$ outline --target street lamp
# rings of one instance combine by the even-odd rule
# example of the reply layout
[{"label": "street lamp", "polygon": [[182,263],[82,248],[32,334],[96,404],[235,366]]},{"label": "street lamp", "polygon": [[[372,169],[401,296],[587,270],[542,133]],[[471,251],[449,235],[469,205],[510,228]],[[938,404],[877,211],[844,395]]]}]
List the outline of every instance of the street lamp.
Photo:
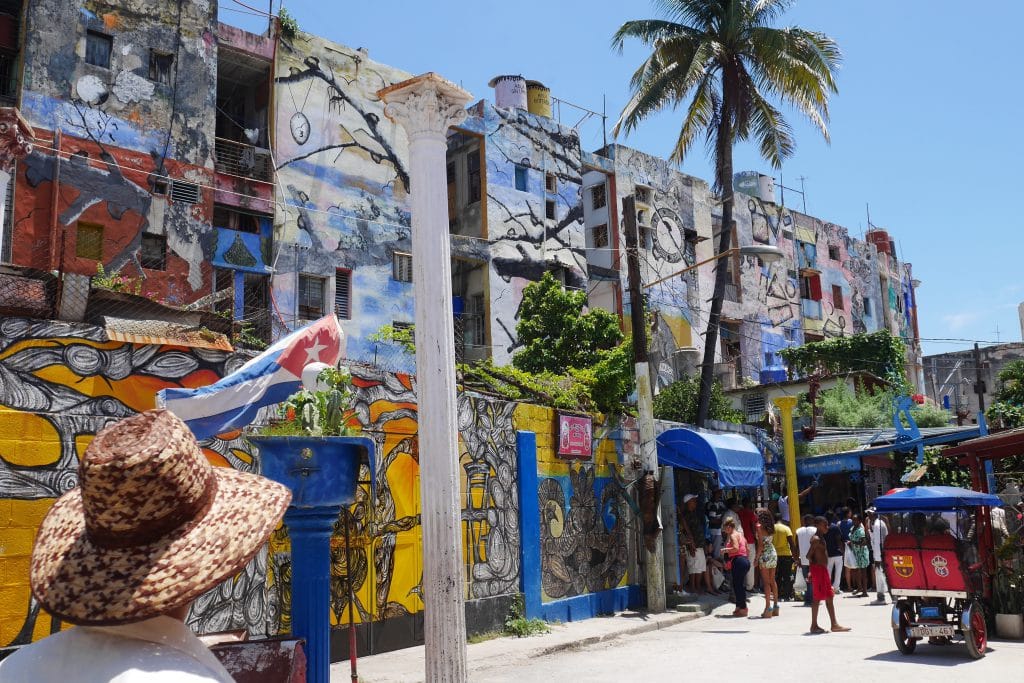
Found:
[{"label": "street lamp", "polygon": [[766,264],[770,265],[784,258],[784,254],[778,247],[769,245],[749,245],[729,249],[712,257],[693,264],[683,269],[649,283],[643,285],[644,289],[652,287],[665,281],[684,274],[703,265],[716,261],[721,258],[738,254],[744,256],[751,256],[759,258]]}]

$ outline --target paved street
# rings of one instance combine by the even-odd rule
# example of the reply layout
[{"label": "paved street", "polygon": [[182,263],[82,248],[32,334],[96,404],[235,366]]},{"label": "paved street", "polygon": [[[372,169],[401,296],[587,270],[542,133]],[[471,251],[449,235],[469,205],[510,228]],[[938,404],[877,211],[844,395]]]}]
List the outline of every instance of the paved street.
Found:
[{"label": "paved street", "polygon": [[[808,636],[809,609],[785,603],[780,617],[765,621],[758,618],[737,620],[727,617],[733,606],[720,607],[711,616],[640,635],[628,636],[586,648],[520,661],[496,662],[484,669],[473,668],[471,678],[475,681],[501,682],[548,681],[657,681],[680,680],[689,672],[699,671],[701,676],[735,680],[868,681],[872,680],[953,681],[959,682],[1004,680],[1011,671],[1018,677],[1024,662],[1024,642],[992,642],[987,658],[976,661],[969,659],[963,646],[940,647],[921,645],[913,656],[907,658],[896,651],[888,624],[889,606],[870,606],[868,600],[838,597],[837,606],[840,622],[853,628],[850,633]],[[764,604],[755,598],[751,612]]]}]

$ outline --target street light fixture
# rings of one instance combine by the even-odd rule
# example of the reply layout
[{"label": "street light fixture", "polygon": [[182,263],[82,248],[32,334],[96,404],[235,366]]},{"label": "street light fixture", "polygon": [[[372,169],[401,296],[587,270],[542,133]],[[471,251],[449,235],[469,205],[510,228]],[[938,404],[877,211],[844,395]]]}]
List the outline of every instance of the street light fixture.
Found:
[{"label": "street light fixture", "polygon": [[744,256],[751,256],[759,258],[766,264],[770,265],[784,258],[784,254],[778,247],[770,245],[749,245],[729,249],[712,257],[693,264],[683,269],[649,283],[643,285],[644,289],[652,287],[665,281],[684,274],[703,265],[716,261],[721,258],[738,254]]}]

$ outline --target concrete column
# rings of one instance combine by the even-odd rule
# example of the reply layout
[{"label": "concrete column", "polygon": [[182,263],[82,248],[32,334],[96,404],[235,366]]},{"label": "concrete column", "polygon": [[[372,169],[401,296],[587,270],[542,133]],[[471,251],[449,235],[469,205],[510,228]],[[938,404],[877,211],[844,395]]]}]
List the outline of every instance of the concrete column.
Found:
[{"label": "concrete column", "polygon": [[291,544],[292,570],[292,596],[291,609],[293,634],[306,640],[307,678],[308,683],[329,683],[331,578],[330,540],[340,512],[340,505],[329,505],[310,508],[298,508],[290,505],[284,516]]},{"label": "concrete column", "polygon": [[6,107],[0,107],[0,258],[10,246],[3,243],[4,236],[2,229],[5,218],[5,204],[4,200],[10,182],[13,182],[13,174],[16,160],[24,158],[31,152],[34,135],[34,131],[22,117],[16,108]]},{"label": "concrete column", "polygon": [[446,170],[447,129],[465,120],[469,94],[435,74],[428,73],[378,91],[378,96],[386,103],[384,115],[404,127],[409,138],[412,220],[413,282],[415,301],[416,364],[423,565],[424,624],[426,680],[437,683],[466,681],[466,637],[463,592],[462,538],[460,516],[454,334]]},{"label": "concrete column", "polygon": [[[659,472],[653,412],[653,401],[648,362],[635,362],[635,372],[638,400],[638,422],[642,467],[644,471],[652,471],[657,477]],[[645,550],[644,558],[648,611],[654,613],[664,612],[666,608],[666,593],[664,545],[660,533],[653,552]]]}]

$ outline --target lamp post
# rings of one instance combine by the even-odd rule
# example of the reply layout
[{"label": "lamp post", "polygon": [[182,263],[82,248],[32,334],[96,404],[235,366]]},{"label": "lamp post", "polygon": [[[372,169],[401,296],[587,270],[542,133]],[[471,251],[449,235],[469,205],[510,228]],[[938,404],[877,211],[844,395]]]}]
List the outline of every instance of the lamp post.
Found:
[{"label": "lamp post", "polygon": [[425,658],[426,681],[459,683],[466,680],[466,644],[459,490],[458,445],[450,247],[448,225],[446,175],[447,129],[466,120],[465,105],[471,100],[470,94],[432,72],[381,89],[377,94],[386,105],[383,113],[406,130],[409,142],[410,188],[412,211],[413,283],[415,300],[416,364],[420,464]]},{"label": "lamp post", "polygon": [[784,257],[784,253],[777,247],[769,245],[748,245],[750,246],[734,247],[702,261],[695,263],[687,267],[649,283],[643,285],[644,290],[666,281],[684,274],[694,269],[725,257],[734,255],[751,256],[760,258],[769,265],[780,260]]}]

